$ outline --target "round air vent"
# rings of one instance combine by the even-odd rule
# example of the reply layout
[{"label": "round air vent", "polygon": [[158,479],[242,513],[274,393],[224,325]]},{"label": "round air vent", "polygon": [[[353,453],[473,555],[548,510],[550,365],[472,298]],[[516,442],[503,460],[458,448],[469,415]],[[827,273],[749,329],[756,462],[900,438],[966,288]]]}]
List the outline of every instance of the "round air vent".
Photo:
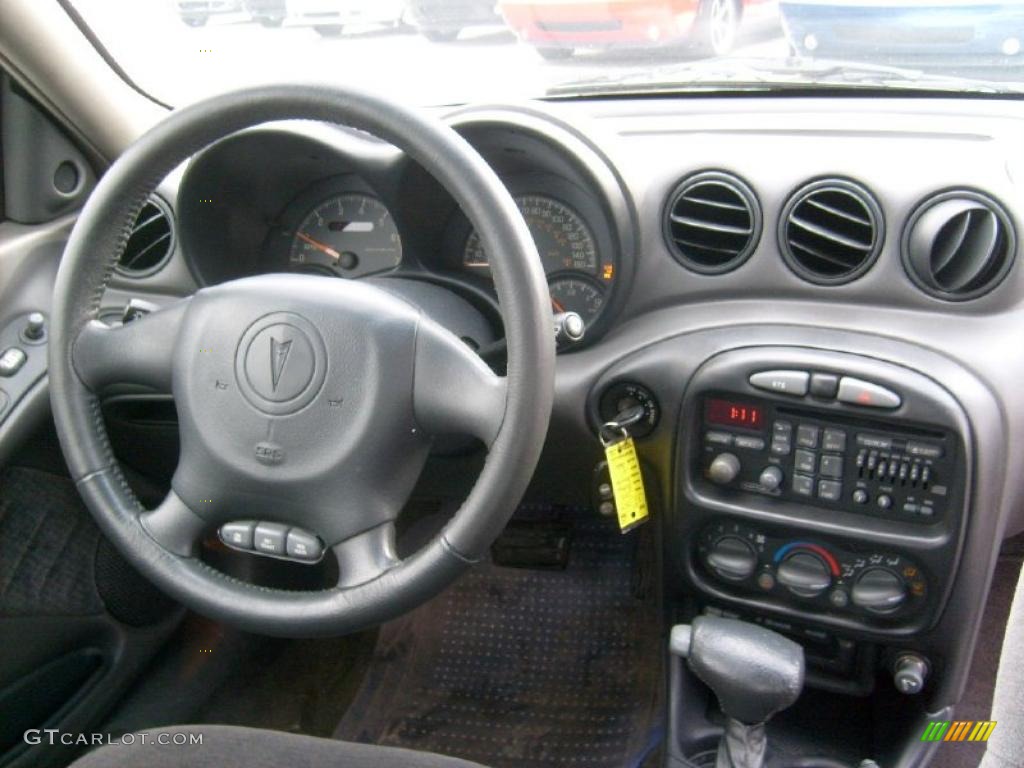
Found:
[{"label": "round air vent", "polygon": [[795,193],[784,208],[779,224],[780,249],[787,263],[799,276],[813,283],[831,285],[846,283],[864,274],[879,256],[884,238],[884,220],[879,206],[868,190],[853,182],[841,179],[825,179],[808,184]]},{"label": "round air vent", "polygon": [[736,268],[750,256],[759,241],[762,229],[762,215],[756,198],[749,186],[737,177],[717,171],[708,171],[694,175],[681,182],[668,199],[664,221],[665,236],[670,249],[677,260],[693,270],[706,274],[720,274]]},{"label": "round air vent", "polygon": [[117,268],[120,273],[130,277],[142,277],[153,274],[165,264],[173,249],[174,243],[174,234],[170,209],[162,199],[152,195],[143,206],[130,233],[125,249],[118,262]]},{"label": "round air vent", "polygon": [[1012,266],[1016,251],[1016,238],[1010,218],[1002,206],[990,198],[972,191],[952,191],[934,197],[921,204],[909,219],[903,238],[903,259],[909,275],[919,287],[934,296],[948,300],[961,301],[979,297],[993,289],[1006,275]]}]

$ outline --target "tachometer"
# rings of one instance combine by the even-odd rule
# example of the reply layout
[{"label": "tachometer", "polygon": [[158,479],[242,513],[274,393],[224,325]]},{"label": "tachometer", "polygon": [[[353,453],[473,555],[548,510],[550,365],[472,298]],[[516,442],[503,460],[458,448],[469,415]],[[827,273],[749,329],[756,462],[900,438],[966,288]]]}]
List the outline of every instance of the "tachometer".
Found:
[{"label": "tachometer", "polygon": [[[515,201],[525,219],[538,250],[546,273],[567,270],[596,274],[598,270],[598,257],[595,239],[583,218],[566,204],[552,198],[540,195],[516,196]],[[490,269],[488,259],[478,235],[474,230],[466,240],[463,258],[463,267],[489,275]]]},{"label": "tachometer", "polygon": [[305,217],[296,231],[289,255],[289,262],[293,269],[318,272],[327,271],[347,277],[357,277],[389,270],[399,266],[402,256],[402,241],[390,211],[376,198],[360,193],[343,193],[322,202]]},{"label": "tachometer", "polygon": [[582,317],[586,325],[590,326],[603,309],[605,302],[605,294],[599,286],[585,278],[568,276],[553,279],[549,285],[553,308],[555,312],[576,312]]}]

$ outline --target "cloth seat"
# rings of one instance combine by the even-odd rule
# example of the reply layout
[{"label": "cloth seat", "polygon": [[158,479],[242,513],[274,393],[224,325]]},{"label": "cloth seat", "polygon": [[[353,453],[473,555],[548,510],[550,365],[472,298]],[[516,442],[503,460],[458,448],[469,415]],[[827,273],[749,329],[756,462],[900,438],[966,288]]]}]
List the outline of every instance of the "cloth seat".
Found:
[{"label": "cloth seat", "polygon": [[[275,731],[240,727],[209,725],[191,725],[150,730],[134,735],[134,744],[118,743],[101,747],[85,755],[72,764],[72,768],[391,768],[483,768],[474,763],[430,753],[346,742]],[[192,735],[202,736],[202,743],[188,743]],[[175,734],[184,734],[185,744],[175,743]]]}]

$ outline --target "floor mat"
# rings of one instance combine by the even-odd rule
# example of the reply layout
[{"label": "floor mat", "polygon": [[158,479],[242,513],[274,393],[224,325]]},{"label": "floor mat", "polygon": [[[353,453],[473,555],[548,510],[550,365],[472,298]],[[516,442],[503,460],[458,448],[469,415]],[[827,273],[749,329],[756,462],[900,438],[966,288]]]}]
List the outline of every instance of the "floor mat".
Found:
[{"label": "floor mat", "polygon": [[[650,532],[641,529],[623,537],[612,523],[585,511],[561,512],[573,525],[569,563],[564,571],[527,570],[486,564],[475,567],[435,600],[382,628],[364,685],[336,731],[337,738],[434,752],[465,758],[493,768],[546,768],[560,766],[628,768],[639,764],[656,729],[663,654],[658,603],[650,568],[654,560]],[[518,517],[537,517],[536,509]]]}]

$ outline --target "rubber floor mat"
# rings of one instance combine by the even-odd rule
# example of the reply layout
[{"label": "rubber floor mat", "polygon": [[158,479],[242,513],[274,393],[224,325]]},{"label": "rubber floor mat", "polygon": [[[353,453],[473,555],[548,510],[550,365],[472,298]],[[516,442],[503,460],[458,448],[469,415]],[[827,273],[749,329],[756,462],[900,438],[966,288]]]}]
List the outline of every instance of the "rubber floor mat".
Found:
[{"label": "rubber floor mat", "polygon": [[659,608],[653,585],[653,549],[648,532],[640,529],[622,537],[613,523],[581,511],[561,514],[572,522],[572,545],[565,571],[530,570],[482,564],[472,569],[441,595],[410,614],[383,627],[364,684],[334,735],[341,739],[434,752],[464,758],[492,768],[543,768],[559,766],[626,768],[639,764],[658,728],[662,654]]}]

